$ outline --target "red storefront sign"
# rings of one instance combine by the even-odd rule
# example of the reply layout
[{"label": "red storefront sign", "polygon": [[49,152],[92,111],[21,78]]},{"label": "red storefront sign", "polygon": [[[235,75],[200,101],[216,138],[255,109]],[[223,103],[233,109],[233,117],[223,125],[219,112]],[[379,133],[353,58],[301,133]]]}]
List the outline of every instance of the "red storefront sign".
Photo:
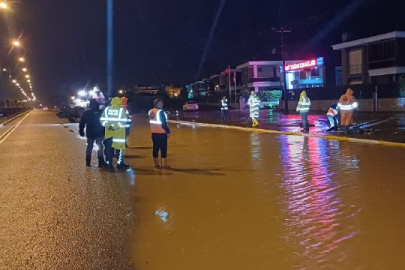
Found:
[{"label": "red storefront sign", "polygon": [[297,70],[310,67],[314,67],[317,66],[317,60],[315,59],[307,61],[306,61],[299,63],[292,64],[288,65],[285,66],[285,70],[288,71]]}]

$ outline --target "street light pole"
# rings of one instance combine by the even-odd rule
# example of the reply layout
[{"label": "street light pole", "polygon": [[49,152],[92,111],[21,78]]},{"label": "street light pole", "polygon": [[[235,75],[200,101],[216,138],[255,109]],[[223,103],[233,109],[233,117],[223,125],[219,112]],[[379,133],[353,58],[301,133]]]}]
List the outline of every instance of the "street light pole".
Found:
[{"label": "street light pole", "polygon": [[4,101],[5,103],[4,97],[5,99],[5,90],[3,78],[3,70],[0,64],[0,78],[1,82],[0,84],[1,90],[0,88],[1,92],[1,99],[3,103],[4,104],[5,104]]},{"label": "street light pole", "polygon": [[107,82],[108,96],[111,97],[115,96],[114,90],[113,87],[113,52],[114,48],[113,39],[113,0],[107,0]]}]

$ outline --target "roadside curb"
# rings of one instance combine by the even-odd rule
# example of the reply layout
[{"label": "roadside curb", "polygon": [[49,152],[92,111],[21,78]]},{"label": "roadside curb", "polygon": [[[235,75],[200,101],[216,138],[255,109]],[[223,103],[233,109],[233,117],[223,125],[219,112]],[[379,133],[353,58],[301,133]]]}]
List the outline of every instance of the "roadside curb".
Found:
[{"label": "roadside curb", "polygon": [[28,110],[24,112],[20,114],[19,113],[16,117],[15,115],[14,117],[9,119],[4,122],[0,123],[0,127],[2,127],[10,122],[11,122],[16,119],[31,111],[32,110]]},{"label": "roadside curb", "polygon": [[198,122],[194,122],[174,120],[169,120],[169,123],[185,125],[192,126],[206,127],[215,128],[220,128],[236,130],[252,132],[267,134],[284,135],[297,136],[305,137],[326,139],[331,140],[344,141],[354,143],[359,143],[377,145],[382,145],[396,147],[400,147],[405,148],[405,143],[399,143],[395,142],[383,141],[368,139],[362,139],[346,137],[339,136],[333,135],[325,135],[305,134],[294,132],[287,132],[272,130],[254,128],[235,126],[231,125],[211,124]]}]

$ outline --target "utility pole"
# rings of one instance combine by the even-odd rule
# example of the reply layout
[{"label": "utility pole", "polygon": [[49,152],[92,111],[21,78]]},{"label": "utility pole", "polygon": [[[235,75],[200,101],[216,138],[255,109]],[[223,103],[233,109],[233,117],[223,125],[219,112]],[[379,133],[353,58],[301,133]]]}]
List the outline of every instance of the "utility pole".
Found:
[{"label": "utility pole", "polygon": [[288,96],[287,83],[285,66],[286,66],[285,54],[284,33],[290,33],[292,32],[291,28],[287,28],[283,26],[283,13],[282,15],[284,0],[280,0],[279,19],[280,25],[282,26],[278,27],[273,27],[272,30],[276,33],[282,34],[281,35],[281,44],[282,64],[283,85],[284,100],[285,102],[285,112],[287,115],[289,111],[288,106]]},{"label": "utility pole", "polygon": [[229,98],[230,102],[232,102],[231,91],[231,78],[230,80],[231,72],[231,68],[229,64],[227,72],[228,74],[227,73],[228,77],[228,84]]},{"label": "utility pole", "polygon": [[114,84],[113,80],[114,74],[113,66],[114,46],[113,41],[114,43],[113,36],[113,0],[107,0],[107,82],[108,96],[111,98],[115,96],[116,94],[113,88]]},{"label": "utility pole", "polygon": [[281,34],[281,47],[282,63],[282,67],[283,85],[283,89],[285,105],[285,113],[288,114],[288,94],[287,83],[285,65],[286,67],[285,50],[284,37],[284,33],[290,33],[292,32],[290,28],[280,27],[276,27],[278,28],[272,28],[273,31],[277,33]]}]

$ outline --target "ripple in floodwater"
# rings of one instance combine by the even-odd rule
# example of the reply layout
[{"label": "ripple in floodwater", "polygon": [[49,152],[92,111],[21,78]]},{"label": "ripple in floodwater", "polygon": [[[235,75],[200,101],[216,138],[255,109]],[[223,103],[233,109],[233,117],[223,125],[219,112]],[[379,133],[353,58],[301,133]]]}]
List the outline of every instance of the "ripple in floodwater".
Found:
[{"label": "ripple in floodwater", "polygon": [[282,165],[284,173],[281,188],[285,191],[281,199],[281,206],[285,214],[285,224],[286,232],[284,236],[286,244],[293,247],[297,262],[312,269],[317,269],[321,267],[326,267],[332,257],[335,262],[344,262],[349,253],[341,248],[342,242],[350,239],[358,234],[358,228],[352,224],[348,226],[352,222],[349,220],[353,218],[362,210],[357,206],[347,208],[338,192],[343,188],[341,184],[333,178],[333,170],[330,166],[334,160],[343,165],[339,170],[350,171],[353,179],[357,175],[358,169],[350,160],[341,161],[342,157],[339,152],[337,147],[330,147],[330,144],[339,144],[336,142],[302,137],[282,136],[280,140],[282,145],[281,155]]}]

